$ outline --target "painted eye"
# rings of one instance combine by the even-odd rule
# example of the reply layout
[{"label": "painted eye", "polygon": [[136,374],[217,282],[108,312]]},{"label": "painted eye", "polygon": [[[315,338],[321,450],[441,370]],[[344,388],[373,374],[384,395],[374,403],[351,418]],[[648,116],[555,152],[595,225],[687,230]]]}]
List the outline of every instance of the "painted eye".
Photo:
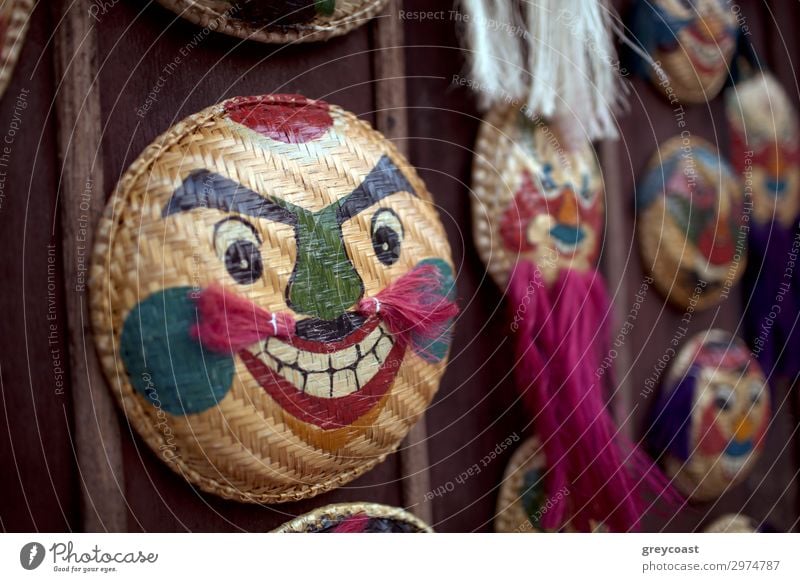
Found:
[{"label": "painted eye", "polygon": [[404,233],[402,224],[399,218],[392,210],[386,209],[381,209],[372,217],[372,242],[374,251],[377,257],[383,264],[388,266],[393,264],[399,259]]},{"label": "painted eye", "polygon": [[752,404],[757,404],[761,400],[763,392],[764,386],[761,382],[752,382],[749,387],[749,393]]},{"label": "painted eye", "polygon": [[260,278],[263,272],[263,263],[260,251],[261,241],[254,227],[247,221],[237,218],[228,218],[216,224],[214,234],[214,246],[218,257],[224,264],[230,276],[240,285],[246,285],[251,284]]},{"label": "painted eye", "polygon": [[553,166],[549,163],[544,163],[542,166],[542,170],[538,177],[538,188],[545,199],[557,199],[562,193],[562,189],[555,181],[553,177]]},{"label": "painted eye", "polygon": [[732,387],[728,385],[722,385],[717,388],[714,403],[721,410],[730,410],[735,405],[735,396]]}]

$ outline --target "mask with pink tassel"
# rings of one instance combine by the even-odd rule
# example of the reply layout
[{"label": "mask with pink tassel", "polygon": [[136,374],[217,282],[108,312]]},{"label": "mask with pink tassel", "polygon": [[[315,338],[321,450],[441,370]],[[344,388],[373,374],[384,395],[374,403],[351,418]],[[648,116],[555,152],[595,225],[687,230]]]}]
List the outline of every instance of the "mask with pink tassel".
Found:
[{"label": "mask with pink tassel", "polygon": [[[537,529],[591,531],[601,526],[612,531],[636,530],[649,503],[661,494],[674,495],[661,474],[635,445],[624,438],[607,410],[600,364],[607,346],[610,307],[603,278],[594,267],[599,253],[604,215],[604,197],[601,171],[591,144],[564,130],[560,123],[528,118],[513,107],[494,108],[484,121],[479,136],[473,171],[475,242],[490,274],[501,287],[507,288],[512,332],[515,343],[515,379],[540,447],[534,448],[547,462],[538,483],[544,486],[544,502],[564,491],[561,500],[537,517]],[[519,491],[518,500],[523,501],[526,492]]]}]

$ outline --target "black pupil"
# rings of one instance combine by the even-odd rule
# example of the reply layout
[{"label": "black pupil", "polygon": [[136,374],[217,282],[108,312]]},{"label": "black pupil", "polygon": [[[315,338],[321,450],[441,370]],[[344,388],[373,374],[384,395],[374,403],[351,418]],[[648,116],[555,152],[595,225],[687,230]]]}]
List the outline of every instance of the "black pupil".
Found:
[{"label": "black pupil", "polygon": [[399,259],[401,242],[399,234],[388,226],[379,226],[373,233],[373,247],[377,257],[384,265],[392,265]]},{"label": "black pupil", "polygon": [[724,410],[728,410],[731,406],[730,398],[725,396],[716,396],[716,404],[719,409]]},{"label": "black pupil", "polygon": [[225,256],[225,264],[228,272],[235,281],[240,284],[250,284],[260,278],[263,272],[263,265],[261,256],[257,247],[251,241],[241,239],[235,241],[226,249]]}]

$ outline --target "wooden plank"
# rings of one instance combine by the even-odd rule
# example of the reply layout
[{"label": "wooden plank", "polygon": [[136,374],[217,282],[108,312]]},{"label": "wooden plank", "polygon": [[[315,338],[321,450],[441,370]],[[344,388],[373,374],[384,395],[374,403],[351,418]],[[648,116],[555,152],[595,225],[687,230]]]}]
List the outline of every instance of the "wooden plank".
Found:
[{"label": "wooden plank", "polygon": [[102,169],[100,95],[96,81],[97,69],[96,30],[89,15],[90,0],[65,1],[54,3],[55,20],[60,23],[55,38],[56,102],[58,149],[62,163],[59,184],[65,287],[73,404],[75,420],[75,445],[82,491],[82,523],[84,531],[126,531],[127,522],[119,429],[114,402],[100,370],[92,339],[88,306],[87,281],[91,250],[92,229],[103,210],[105,188]]},{"label": "wooden plank", "polygon": [[[408,156],[408,145],[407,136],[408,128],[405,73],[403,22],[396,16],[402,7],[402,0],[390,0],[383,13],[376,18],[374,26],[374,54],[376,126],[386,137],[394,142],[403,155]],[[430,489],[429,463],[426,422],[424,415],[411,429],[399,452],[401,464],[403,503],[409,510],[428,523],[433,520],[433,506],[424,502],[424,496]]]},{"label": "wooden plank", "polygon": [[[608,325],[612,338],[617,336],[629,313],[632,305],[628,287],[625,283],[625,273],[628,251],[625,238],[614,234],[625,232],[625,213],[628,209],[621,189],[620,170],[620,160],[617,141],[607,139],[601,143],[599,150],[606,196],[606,234],[604,245],[602,265],[609,295],[612,300],[612,310],[609,314]],[[612,363],[615,381],[612,391],[611,404],[615,418],[620,424],[621,433],[630,438],[635,431],[631,420],[626,421],[631,411],[633,391],[629,373],[631,361],[629,343],[625,337],[613,347],[615,356]]]}]

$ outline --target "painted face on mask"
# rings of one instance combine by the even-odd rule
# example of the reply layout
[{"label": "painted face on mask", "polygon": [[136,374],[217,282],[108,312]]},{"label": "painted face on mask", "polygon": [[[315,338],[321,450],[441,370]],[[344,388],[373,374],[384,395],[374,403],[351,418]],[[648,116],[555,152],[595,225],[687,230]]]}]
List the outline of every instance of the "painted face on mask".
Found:
[{"label": "painted face on mask", "polygon": [[[479,250],[495,279],[504,282],[509,268],[519,259],[532,261],[549,284],[562,269],[589,270],[597,260],[603,220],[603,185],[598,163],[590,144],[568,135],[555,123],[548,124],[538,119],[533,122],[513,108],[494,114],[495,119],[487,120],[486,127],[497,133],[491,147],[491,164],[475,173],[475,192],[481,204],[472,204]],[[483,185],[481,180],[496,179],[500,187],[492,188]],[[500,212],[499,219],[492,219],[490,214]]]},{"label": "painted face on mask", "polygon": [[688,103],[705,102],[715,97],[723,86],[728,75],[729,66],[735,52],[738,34],[736,14],[724,0],[661,0],[649,1],[641,0],[635,10],[632,29],[635,36],[663,72],[646,63],[640,63],[641,68],[657,87],[669,97]]},{"label": "painted face on mask", "polygon": [[386,0],[197,0],[190,3],[178,0],[158,0],[161,4],[199,25],[212,28],[244,39],[278,43],[317,40],[340,35],[365,22],[378,13],[386,3]]},{"label": "painted face on mask", "polygon": [[[252,501],[278,501],[309,496],[344,483],[371,467],[396,447],[435,394],[450,345],[446,327],[433,340],[391,326],[380,307],[381,293],[414,272],[416,282],[444,302],[453,292],[450,250],[430,196],[416,173],[380,134],[341,109],[295,95],[232,99],[201,112],[174,127],[133,164],[121,181],[99,231],[92,282],[94,317],[102,360],[133,424],[156,451],[191,480],[208,491]],[[226,354],[194,334],[216,325],[234,345]],[[291,330],[278,335],[276,318],[253,322],[261,311],[292,320]],[[208,292],[222,288],[218,303],[207,304]],[[242,342],[254,325],[267,331]],[[369,313],[358,308],[373,299]]]},{"label": "painted face on mask", "polygon": [[800,137],[796,112],[786,92],[771,74],[764,72],[742,82],[726,92],[726,111],[731,131],[731,158],[753,196],[753,216],[761,224],[767,224],[774,220],[788,229],[793,223],[800,209]]},{"label": "painted face on mask", "polygon": [[652,272],[656,286],[672,301],[682,307],[693,306],[704,308],[718,303],[742,274],[745,261],[747,231],[742,226],[742,192],[732,170],[709,143],[694,137],[687,141],[677,135],[660,146],[647,168],[644,177],[637,190],[637,229],[645,267]]},{"label": "painted face on mask", "polygon": [[763,448],[764,436],[770,420],[770,395],[763,372],[742,340],[722,331],[712,330],[692,339],[681,351],[665,379],[664,390],[653,432],[666,443],[666,467],[669,474],[673,475],[679,488],[692,499],[703,500],[715,498],[747,476]]}]

